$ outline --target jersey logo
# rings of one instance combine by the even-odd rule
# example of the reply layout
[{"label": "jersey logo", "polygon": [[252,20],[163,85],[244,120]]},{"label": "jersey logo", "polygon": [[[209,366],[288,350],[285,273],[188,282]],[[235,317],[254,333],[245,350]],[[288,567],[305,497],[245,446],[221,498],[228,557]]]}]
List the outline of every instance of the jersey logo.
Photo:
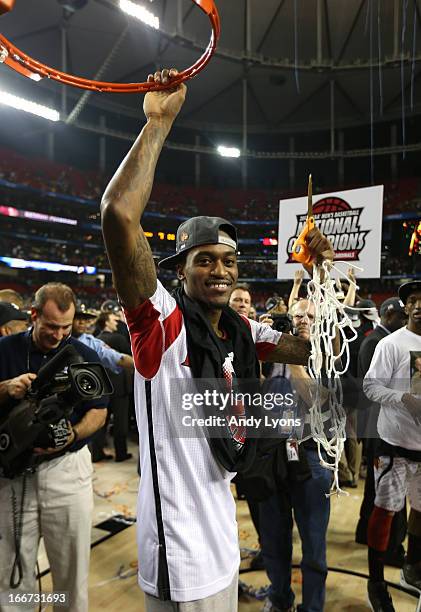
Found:
[{"label": "jersey logo", "polygon": [[235,377],[235,371],[233,366],[234,354],[235,353],[231,352],[225,357],[225,359],[223,363],[222,368],[224,375],[224,376],[230,383],[232,380],[233,374]]}]

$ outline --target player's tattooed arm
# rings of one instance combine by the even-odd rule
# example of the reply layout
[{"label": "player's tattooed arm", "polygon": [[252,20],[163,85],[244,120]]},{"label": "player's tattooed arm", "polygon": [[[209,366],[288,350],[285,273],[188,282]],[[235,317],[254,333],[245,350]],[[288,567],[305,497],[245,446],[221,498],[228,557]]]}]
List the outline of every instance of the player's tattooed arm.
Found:
[{"label": "player's tattooed arm", "polygon": [[298,337],[283,333],[275,348],[265,360],[265,361],[300,365],[307,365],[309,359],[311,347],[308,341]]},{"label": "player's tattooed arm", "polygon": [[[145,97],[144,110],[147,120],[146,124],[109,184],[103,196],[101,204],[101,214],[104,239],[113,274],[114,285],[121,300],[128,309],[134,308],[154,294],[157,282],[155,263],[148,241],[140,224],[141,217],[149,200],[153,184],[156,165],[166,138],[178,113],[184,102],[186,90],[184,84],[172,89],[148,93]],[[148,76],[148,80],[166,84],[178,73],[174,70],[164,70]]]}]

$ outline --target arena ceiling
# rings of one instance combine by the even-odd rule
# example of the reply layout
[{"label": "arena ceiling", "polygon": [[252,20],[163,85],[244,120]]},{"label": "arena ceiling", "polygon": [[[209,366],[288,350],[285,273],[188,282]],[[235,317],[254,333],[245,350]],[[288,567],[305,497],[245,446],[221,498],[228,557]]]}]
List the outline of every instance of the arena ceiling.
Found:
[{"label": "arena ceiling", "polygon": [[[419,113],[421,109],[421,17],[417,0],[215,0],[221,16],[222,32],[218,52],[206,69],[189,84],[189,93],[179,123],[185,127],[241,133],[245,121],[249,133],[295,132],[361,124],[374,120],[401,118],[403,101],[406,116]],[[115,0],[16,0],[15,9],[0,18],[0,31],[26,52],[45,63],[61,69],[65,60],[69,72],[91,79],[102,68],[102,80],[131,82],[145,80],[147,74],[160,67],[173,66],[182,69],[194,63],[208,43],[210,32],[209,19],[189,0],[135,0],[160,18],[160,30],[155,30],[124,14]],[[3,87],[41,102],[52,100],[57,109],[64,105],[69,114],[84,92],[44,80],[36,85],[0,65],[0,76]],[[140,96],[131,94],[92,94],[84,103],[80,119],[88,106],[132,117],[140,117]],[[244,90],[248,93],[245,116]]]}]

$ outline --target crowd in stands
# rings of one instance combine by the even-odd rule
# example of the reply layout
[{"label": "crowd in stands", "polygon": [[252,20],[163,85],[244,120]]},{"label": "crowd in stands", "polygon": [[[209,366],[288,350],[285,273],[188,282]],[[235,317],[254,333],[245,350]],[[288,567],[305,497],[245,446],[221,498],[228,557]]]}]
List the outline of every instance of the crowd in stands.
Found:
[{"label": "crowd in stands", "polygon": [[[279,200],[303,195],[303,189],[295,190],[267,190],[217,189],[210,187],[193,187],[158,184],[154,186],[148,211],[168,215],[192,216],[199,214],[224,215],[232,219],[257,220],[276,220]],[[63,194],[96,201],[100,199],[108,178],[97,171],[86,172],[73,167],[40,158],[25,157],[14,151],[0,148],[0,179],[46,192]],[[390,214],[405,211],[418,212],[421,208],[420,182],[418,178],[406,178],[396,181],[385,181],[384,214]],[[342,186],[332,185],[324,192],[342,190]],[[347,185],[347,190],[360,185]]]},{"label": "crowd in stands", "polygon": [[407,274],[414,274],[418,272],[421,272],[419,259],[415,256],[409,257],[396,257],[389,255],[387,255],[381,264],[382,276],[386,277],[399,275],[404,276]]},{"label": "crowd in stands", "polygon": [[[109,266],[105,253],[100,230],[99,202],[106,179],[97,172],[86,173],[71,167],[39,159],[26,158],[12,151],[0,149],[0,179],[19,185],[18,188],[0,182],[0,256],[54,262],[71,265],[90,266],[108,270]],[[260,241],[264,237],[277,238],[278,199],[292,197],[297,194],[258,190],[200,188],[160,184],[156,184],[153,189],[144,226],[146,231],[155,232],[150,242],[154,252],[163,255],[173,250],[174,242],[159,239],[158,232],[174,233],[181,217],[205,214],[225,216],[231,220],[256,221],[255,225],[241,223],[237,224],[240,240],[246,239],[251,242],[240,242],[240,277],[246,279],[276,279],[277,246],[264,247]],[[414,211],[421,210],[419,179],[403,179],[385,184],[384,209],[386,215],[408,210]],[[397,257],[386,252],[382,259],[383,288],[393,289],[393,281],[387,278],[417,273],[415,257]],[[30,214],[25,217],[22,211],[41,213],[75,221],[76,225],[35,219]],[[262,308],[268,293],[262,291],[261,300],[257,292],[257,307]],[[172,277],[161,270],[160,276],[165,281]],[[258,221],[273,221],[274,225],[259,225]],[[91,200],[85,202],[70,198],[74,196]],[[374,286],[366,288],[374,292],[383,290]],[[111,296],[104,289],[106,298]]]},{"label": "crowd in stands", "polygon": [[83,172],[71,166],[60,164],[46,159],[25,157],[12,150],[0,148],[0,179],[41,190],[71,195],[89,199],[98,199],[103,192],[107,180],[98,172]]},{"label": "crowd in stands", "polygon": [[415,178],[411,178],[393,182],[389,182],[385,185],[384,200],[384,214],[388,215],[406,211],[410,212],[421,211],[421,197],[419,179]]}]

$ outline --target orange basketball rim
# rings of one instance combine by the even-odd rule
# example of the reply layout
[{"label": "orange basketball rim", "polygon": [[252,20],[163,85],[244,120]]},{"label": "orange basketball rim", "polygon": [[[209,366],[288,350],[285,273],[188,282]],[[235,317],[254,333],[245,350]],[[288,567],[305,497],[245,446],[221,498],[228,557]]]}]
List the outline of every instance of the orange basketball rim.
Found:
[{"label": "orange basketball rim", "polygon": [[[44,78],[52,79],[64,84],[84,89],[100,92],[127,93],[145,92],[155,90],[166,89],[169,85],[156,84],[152,82],[124,83],[102,82],[79,77],[66,73],[45,65],[32,58],[19,49],[4,36],[0,33],[0,56],[7,66],[26,77],[38,81]],[[192,0],[210,19],[212,30],[210,41],[202,56],[190,67],[180,72],[176,78],[170,82],[172,86],[176,85],[194,77],[201,70],[206,66],[215,51],[220,35],[220,18],[214,0]],[[11,11],[16,0],[0,0],[0,15]]]}]

